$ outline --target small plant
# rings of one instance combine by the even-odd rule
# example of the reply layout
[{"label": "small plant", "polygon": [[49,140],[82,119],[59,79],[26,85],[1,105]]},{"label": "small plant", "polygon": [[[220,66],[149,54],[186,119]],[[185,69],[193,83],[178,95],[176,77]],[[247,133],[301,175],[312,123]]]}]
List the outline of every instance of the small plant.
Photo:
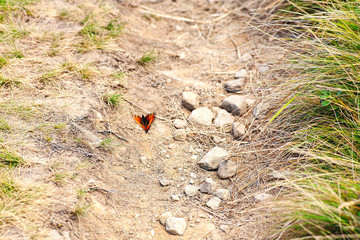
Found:
[{"label": "small plant", "polygon": [[115,71],[117,72],[114,72],[110,75],[113,77],[120,80],[124,80],[124,79],[127,75],[126,73],[119,71]]},{"label": "small plant", "polygon": [[20,83],[20,81],[18,81],[6,78],[0,75],[0,87],[18,86]]},{"label": "small plant", "polygon": [[113,147],[113,139],[109,138],[104,138],[106,139],[103,139],[100,143],[98,147],[100,148],[107,149],[112,149]]},{"label": "small plant", "polygon": [[24,162],[23,158],[12,152],[8,151],[4,149],[0,149],[0,167],[8,166],[11,167],[15,167],[19,165],[24,164]]},{"label": "small plant", "polygon": [[155,53],[154,51],[149,51],[151,52],[146,52],[142,57],[137,60],[137,63],[142,66],[144,66],[150,63],[151,62],[155,61],[158,57]]},{"label": "small plant", "polygon": [[108,93],[103,96],[103,101],[108,104],[108,105],[112,107],[116,107],[118,104],[122,102],[122,94],[119,94],[115,92],[116,93]]},{"label": "small plant", "polygon": [[9,131],[11,129],[9,125],[4,119],[0,119],[0,130],[5,131]]},{"label": "small plant", "polygon": [[0,69],[4,67],[7,63],[7,59],[4,57],[0,57]]},{"label": "small plant", "polygon": [[148,14],[146,13],[142,15],[142,17],[148,20],[155,19],[157,21],[161,20],[163,18],[154,14]]},{"label": "small plant", "polygon": [[87,209],[92,205],[90,204],[78,203],[75,208],[71,213],[73,215],[77,217],[83,216],[88,214],[88,210]]},{"label": "small plant", "polygon": [[113,20],[111,21],[104,27],[107,31],[108,29],[108,34],[112,37],[116,37],[120,35],[121,35],[122,32],[124,28],[124,25],[121,23],[116,22],[118,21]]}]

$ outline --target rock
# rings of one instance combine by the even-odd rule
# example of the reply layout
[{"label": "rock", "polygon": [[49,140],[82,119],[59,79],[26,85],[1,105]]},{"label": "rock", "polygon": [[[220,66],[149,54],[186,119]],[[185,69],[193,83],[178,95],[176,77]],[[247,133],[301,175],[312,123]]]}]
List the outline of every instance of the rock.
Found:
[{"label": "rock", "polygon": [[212,209],[217,209],[219,206],[221,202],[221,198],[220,200],[218,197],[214,197],[210,199],[210,200],[205,204]]},{"label": "rock", "polygon": [[147,157],[145,156],[141,156],[140,158],[140,162],[144,164],[148,163],[147,162]]},{"label": "rock", "polygon": [[200,189],[199,187],[200,192],[210,194],[215,190],[217,186],[216,182],[212,179],[210,178],[206,178],[204,182],[200,187]]},{"label": "rock", "polygon": [[268,175],[268,179],[267,179],[268,181],[279,180],[284,180],[289,177],[290,173],[289,171],[285,170],[283,171],[274,171],[270,174]]},{"label": "rock", "polygon": [[51,229],[48,233],[46,237],[46,239],[57,240],[63,240],[63,238],[59,232],[55,229]]},{"label": "rock", "polygon": [[240,57],[240,61],[244,63],[249,61],[252,60],[252,55],[250,53],[246,53]]},{"label": "rock", "polygon": [[196,179],[197,177],[197,175],[195,173],[191,172],[190,173],[190,177]]},{"label": "rock", "polygon": [[245,83],[245,79],[244,78],[240,78],[240,79],[229,81],[224,84],[224,88],[227,92],[232,93],[237,92],[241,90]]},{"label": "rock", "polygon": [[259,201],[259,202],[271,199],[274,197],[270,194],[265,193],[261,193],[254,196],[255,201]]},{"label": "rock", "polygon": [[230,194],[229,190],[225,189],[217,189],[214,194],[217,197],[223,200],[228,200],[230,195]]},{"label": "rock", "polygon": [[166,221],[166,231],[171,234],[178,235],[183,235],[186,229],[186,223],[185,219],[181,218],[172,217],[168,217]]},{"label": "rock", "polygon": [[262,66],[258,68],[258,70],[259,74],[263,75],[267,73],[270,69],[268,66]]},{"label": "rock", "polygon": [[212,124],[212,120],[214,117],[214,115],[211,110],[205,107],[200,107],[202,108],[195,109],[190,115],[188,120],[193,124],[196,126],[208,126]]},{"label": "rock", "polygon": [[248,74],[246,69],[242,69],[236,73],[234,77],[236,79],[241,79],[241,78],[245,79],[247,77],[247,73]]},{"label": "rock", "polygon": [[187,185],[185,188],[185,194],[190,197],[193,196],[195,196],[197,193],[199,188],[198,187],[198,186],[191,185]]},{"label": "rock", "polygon": [[168,178],[163,177],[159,179],[160,185],[163,186],[168,186],[173,184],[173,181],[171,180],[166,179]]},{"label": "rock", "polygon": [[191,111],[199,107],[200,103],[200,96],[192,92],[183,92],[182,95],[182,102],[183,106]]},{"label": "rock", "polygon": [[187,125],[187,121],[179,119],[175,119],[174,122],[174,127],[178,129],[181,129],[186,127]]},{"label": "rock", "polygon": [[178,146],[175,144],[169,144],[168,148],[170,149],[174,149]]},{"label": "rock", "polygon": [[102,117],[101,113],[95,110],[92,110],[91,117],[92,120],[97,124],[99,124],[104,121],[103,117]]},{"label": "rock", "polygon": [[216,118],[214,121],[214,125],[218,127],[224,128],[225,132],[230,132],[231,130],[231,126],[234,122],[234,118],[230,113],[223,109],[222,109],[220,110],[219,110]]},{"label": "rock", "polygon": [[179,201],[180,200],[180,196],[178,195],[172,195],[171,198],[173,201]]},{"label": "rock", "polygon": [[226,233],[228,231],[229,227],[228,225],[220,225],[219,229],[224,232]]},{"label": "rock", "polygon": [[181,141],[182,142],[186,140],[186,131],[183,129],[178,129],[174,131],[173,135],[173,139],[177,141]]},{"label": "rock", "polygon": [[245,135],[246,131],[245,129],[245,125],[239,122],[234,122],[233,124],[232,133],[235,139],[237,139],[241,138]]},{"label": "rock", "polygon": [[165,212],[159,216],[159,222],[164,226],[165,226],[167,218],[172,217],[172,213],[170,212]]},{"label": "rock", "polygon": [[224,149],[219,147],[215,147],[212,149],[202,157],[202,158],[198,163],[200,167],[206,170],[216,170],[218,167],[220,162],[226,160],[230,157],[229,153]]},{"label": "rock", "polygon": [[246,111],[247,106],[246,99],[247,96],[233,95],[230,96],[224,99],[221,105],[222,108],[235,115],[240,115],[245,113]]},{"label": "rock", "polygon": [[227,160],[225,161],[220,162],[218,170],[218,176],[222,179],[226,179],[231,177],[235,175],[237,171],[237,164],[232,161]]},{"label": "rock", "polygon": [[194,184],[195,182],[195,180],[191,179],[189,181],[190,184]]},{"label": "rock", "polygon": [[66,231],[64,231],[62,232],[63,240],[71,240],[70,235],[70,233]]},{"label": "rock", "polygon": [[223,138],[218,136],[212,136],[213,141],[218,144],[219,143],[223,142],[227,139],[225,138]]}]

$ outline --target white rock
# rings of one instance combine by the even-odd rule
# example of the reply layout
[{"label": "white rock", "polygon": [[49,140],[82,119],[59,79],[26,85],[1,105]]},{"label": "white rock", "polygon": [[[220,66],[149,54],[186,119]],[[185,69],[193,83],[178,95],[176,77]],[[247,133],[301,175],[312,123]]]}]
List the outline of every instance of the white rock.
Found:
[{"label": "white rock", "polygon": [[168,217],[166,221],[166,231],[171,234],[178,235],[183,235],[186,229],[187,224],[186,223],[185,219],[181,218],[172,217]]},{"label": "white rock", "polygon": [[197,175],[195,173],[191,172],[190,173],[190,177],[196,179],[197,177]]},{"label": "white rock", "polygon": [[198,159],[198,155],[192,155],[191,158],[191,160],[197,160]]},{"label": "white rock", "polygon": [[94,121],[98,124],[104,121],[103,117],[101,113],[95,110],[92,110],[91,117]]},{"label": "white rock", "polygon": [[173,184],[173,181],[171,180],[166,179],[168,178],[163,177],[159,179],[160,185],[163,186],[168,186]]},{"label": "white rock", "polygon": [[270,194],[265,193],[261,193],[254,196],[255,201],[259,201],[259,202],[271,199],[274,197]]},{"label": "white rock", "polygon": [[175,144],[171,144],[167,147],[169,147],[169,149],[174,149],[178,146]]},{"label": "white rock", "polygon": [[198,163],[200,167],[206,170],[216,170],[218,167],[220,162],[226,160],[230,157],[230,154],[224,149],[219,147],[215,147],[212,149],[202,157],[202,158]]},{"label": "white rock", "polygon": [[171,198],[173,201],[179,201],[180,200],[180,196],[178,195],[172,195]]},{"label": "white rock", "polygon": [[252,55],[250,53],[246,53],[240,57],[240,61],[244,63],[249,61],[252,60]]},{"label": "white rock", "polygon": [[232,161],[227,160],[225,161],[220,162],[219,167],[217,172],[219,177],[222,179],[226,179],[231,177],[235,175],[237,172],[237,164]]},{"label": "white rock", "polygon": [[217,197],[223,200],[228,200],[230,195],[230,194],[229,190],[225,189],[217,189],[214,194]]},{"label": "white rock", "polygon": [[262,66],[258,68],[258,72],[262,75],[266,74],[270,69],[268,66]]},{"label": "white rock", "polygon": [[228,225],[220,225],[219,229],[224,232],[226,233],[228,231],[229,227]]},{"label": "white rock", "polygon": [[214,115],[211,110],[205,107],[200,107],[202,108],[195,109],[190,115],[188,120],[193,124],[196,126],[208,126],[212,124],[212,121],[214,117]]},{"label": "white rock", "polygon": [[214,120],[214,124],[215,126],[225,128],[223,129],[228,130],[225,132],[229,132],[231,131],[231,127],[230,127],[234,122],[234,118],[230,113],[223,109],[221,109],[220,111],[219,109],[216,119]]},{"label": "white rock", "polygon": [[194,184],[195,182],[195,180],[191,179],[189,181],[190,184]]},{"label": "white rock", "polygon": [[239,122],[234,122],[233,124],[232,133],[235,139],[238,139],[244,136],[246,132],[245,125]]},{"label": "white rock", "polygon": [[204,193],[208,193],[209,194],[214,192],[217,186],[216,182],[211,178],[206,178],[203,184],[201,184],[200,189],[199,187],[200,192]]},{"label": "white rock", "polygon": [[63,240],[71,240],[70,235],[70,233],[66,231],[64,231],[62,232]]},{"label": "white rock", "polygon": [[221,202],[221,198],[220,200],[218,197],[214,197],[210,199],[210,200],[205,204],[212,209],[217,209],[219,206]]},{"label": "white rock", "polygon": [[233,95],[230,96],[224,99],[221,105],[222,108],[235,115],[241,115],[245,113],[247,108],[247,104],[246,100],[247,96]]},{"label": "white rock", "polygon": [[199,107],[200,103],[200,96],[192,92],[183,92],[182,95],[182,102],[183,106],[191,111]]},{"label": "white rock", "polygon": [[163,225],[165,226],[167,218],[172,217],[172,213],[170,212],[165,212],[159,216],[159,222]]},{"label": "white rock", "polygon": [[270,174],[269,175],[267,180],[269,181],[278,180],[284,180],[289,177],[291,173],[289,171],[285,170],[283,171],[274,171]]},{"label": "white rock", "polygon": [[177,141],[182,141],[182,142],[186,140],[186,131],[183,129],[178,129],[174,131],[173,135],[173,139]]},{"label": "white rock", "polygon": [[63,240],[63,238],[59,232],[55,229],[51,229],[48,233],[46,239],[57,240]]},{"label": "white rock", "polygon": [[244,78],[240,78],[240,79],[229,81],[224,84],[224,87],[227,92],[232,93],[237,92],[241,90],[242,90],[242,89],[245,84],[245,80]]},{"label": "white rock", "polygon": [[198,187],[198,186],[191,185],[187,185],[185,188],[185,190],[184,190],[186,195],[189,196],[195,196],[197,193],[199,188]]},{"label": "white rock", "polygon": [[187,126],[187,122],[185,120],[179,119],[175,119],[174,122],[174,127],[178,129],[181,129],[186,127]]},{"label": "white rock", "polygon": [[236,73],[234,77],[235,79],[246,78],[247,77],[247,73],[248,74],[246,69],[242,69]]},{"label": "white rock", "polygon": [[145,156],[141,156],[140,158],[140,162],[144,164],[148,163],[147,162],[147,157]]},{"label": "white rock", "polygon": [[224,138],[217,136],[212,136],[213,141],[218,144],[219,143],[226,141],[226,140],[225,136]]}]

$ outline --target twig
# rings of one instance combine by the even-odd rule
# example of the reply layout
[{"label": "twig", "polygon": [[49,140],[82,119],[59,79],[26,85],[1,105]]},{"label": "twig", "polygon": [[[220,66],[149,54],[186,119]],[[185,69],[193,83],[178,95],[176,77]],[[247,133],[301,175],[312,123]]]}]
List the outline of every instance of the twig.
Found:
[{"label": "twig", "polygon": [[127,142],[129,142],[129,140],[117,134],[110,129],[110,130],[97,131],[99,132],[97,133],[112,134],[118,138],[118,139],[123,140]]},{"label": "twig", "polygon": [[228,35],[229,38],[233,44],[236,50],[239,61],[241,61],[241,55],[239,47],[230,35]]}]

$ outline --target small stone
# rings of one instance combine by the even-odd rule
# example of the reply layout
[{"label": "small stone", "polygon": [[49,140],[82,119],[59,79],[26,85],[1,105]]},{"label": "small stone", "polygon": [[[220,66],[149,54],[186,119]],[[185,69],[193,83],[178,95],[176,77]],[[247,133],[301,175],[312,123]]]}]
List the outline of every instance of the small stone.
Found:
[{"label": "small stone", "polygon": [[238,92],[238,91],[242,90],[242,89],[245,84],[245,78],[240,78],[240,79],[229,81],[224,84],[224,88],[227,92],[232,93]]},{"label": "small stone", "polygon": [[171,156],[167,154],[166,156],[165,154],[165,158],[169,159],[170,157]]},{"label": "small stone", "polygon": [[200,192],[210,194],[215,191],[217,185],[215,181],[214,180],[210,178],[206,178],[204,182],[199,188]]},{"label": "small stone", "polygon": [[247,74],[247,70],[246,69],[242,69],[236,73],[234,77],[236,79],[246,78],[248,73]]},{"label": "small stone", "polygon": [[189,182],[190,184],[194,184],[196,182],[192,179],[190,179]]},{"label": "small stone", "polygon": [[161,150],[160,153],[161,157],[162,156],[166,155],[167,151],[165,150]]},{"label": "small stone", "polygon": [[174,131],[173,135],[173,139],[177,141],[181,141],[182,142],[186,140],[186,131],[183,129],[178,129]]},{"label": "small stone", "polygon": [[194,150],[193,146],[190,146],[188,152],[191,153],[196,153],[195,148]]},{"label": "small stone", "polygon": [[95,122],[96,123],[98,124],[104,121],[103,117],[101,113],[95,110],[92,110],[91,117]]},{"label": "small stone", "polygon": [[214,197],[210,199],[210,200],[205,204],[212,209],[217,209],[219,206],[221,202],[221,198],[220,200],[218,197]]},{"label": "small stone", "polygon": [[165,212],[159,216],[159,222],[164,226],[165,226],[167,218],[172,217],[172,213],[170,212]]},{"label": "small stone", "polygon": [[267,179],[268,181],[279,180],[285,180],[288,176],[289,178],[290,172],[286,170],[282,171],[274,171],[270,174],[268,175],[268,179]]},{"label": "small stone", "polygon": [[197,186],[191,185],[187,185],[185,188],[185,194],[190,197],[193,196],[195,196],[197,193],[199,188]]},{"label": "small stone", "polygon": [[219,147],[214,147],[214,148],[204,155],[203,157],[198,163],[200,167],[206,170],[216,170],[218,167],[220,162],[226,160],[230,157],[229,153],[224,149]]},{"label": "small stone", "polygon": [[192,92],[183,92],[182,95],[182,102],[183,106],[191,111],[199,107],[200,105],[200,96]]},{"label": "small stone", "polygon": [[211,110],[205,107],[200,107],[202,108],[195,109],[190,115],[188,119],[193,125],[198,126],[208,126],[212,124],[212,121],[214,117],[214,115]]},{"label": "small stone", "polygon": [[226,138],[222,138],[218,136],[212,136],[214,142],[218,144],[219,143],[223,142],[227,139]]},{"label": "small stone", "polygon": [[167,147],[169,147],[169,149],[174,149],[178,146],[175,144],[171,144]]},{"label": "small stone", "polygon": [[230,194],[229,190],[225,189],[217,189],[214,194],[217,197],[223,200],[228,200],[230,195]]},{"label": "small stone", "polygon": [[183,181],[181,182],[185,181],[185,178],[184,177],[180,177],[180,181]]},{"label": "small stone", "polygon": [[174,127],[178,129],[181,129],[186,127],[187,125],[187,121],[179,119],[175,119],[174,122]]},{"label": "small stone", "polygon": [[70,235],[70,233],[66,231],[64,231],[62,232],[63,240],[71,240]]},{"label": "small stone", "polygon": [[255,201],[259,201],[259,202],[271,199],[272,198],[274,197],[270,194],[265,193],[261,193],[254,196]]},{"label": "small stone", "polygon": [[224,232],[226,233],[228,231],[229,227],[228,225],[220,225],[219,229]]},{"label": "small stone", "polygon": [[171,198],[173,201],[179,201],[180,200],[180,196],[178,195],[172,195]]},{"label": "small stone", "polygon": [[247,108],[246,97],[248,96],[232,95],[224,99],[221,105],[221,108],[223,108],[229,112],[235,115],[237,115],[239,116],[245,113]]},{"label": "small stone", "polygon": [[195,173],[191,172],[190,173],[190,177],[196,179],[197,177],[197,175]]},{"label": "small stone", "polygon": [[246,132],[245,127],[245,125],[239,122],[234,122],[233,124],[232,133],[235,139],[239,139],[243,137],[244,136]]},{"label": "small stone", "polygon": [[268,66],[262,66],[258,68],[258,70],[259,74],[263,75],[267,73],[270,69]]},{"label": "small stone", "polygon": [[145,156],[141,156],[140,158],[140,162],[144,164],[148,163],[147,162],[147,157]]},{"label": "small stone", "polygon": [[225,131],[226,132],[230,132],[231,130],[231,126],[234,122],[234,118],[230,113],[223,109],[220,109],[218,113],[216,119],[214,120],[214,124],[215,126],[223,128]]},{"label": "small stone", "polygon": [[226,179],[231,177],[235,175],[237,171],[237,165],[233,161],[225,160],[227,161],[222,161],[219,165],[218,172],[217,172],[219,177],[222,179]]},{"label": "small stone", "polygon": [[173,184],[173,181],[171,180],[169,180],[164,177],[163,177],[159,179],[160,185],[163,186],[168,186]]},{"label": "small stone", "polygon": [[63,238],[59,232],[55,229],[51,229],[48,233],[46,239],[57,240],[63,240]]},{"label": "small stone", "polygon": [[191,158],[191,160],[197,160],[198,159],[198,155],[192,155]]},{"label": "small stone", "polygon": [[240,61],[243,63],[248,62],[248,61],[252,60],[252,55],[250,53],[246,53],[240,57]]},{"label": "small stone", "polygon": [[172,217],[168,217],[166,221],[166,231],[171,234],[178,235],[183,235],[186,229],[187,224],[186,223],[185,219],[181,218]]}]

